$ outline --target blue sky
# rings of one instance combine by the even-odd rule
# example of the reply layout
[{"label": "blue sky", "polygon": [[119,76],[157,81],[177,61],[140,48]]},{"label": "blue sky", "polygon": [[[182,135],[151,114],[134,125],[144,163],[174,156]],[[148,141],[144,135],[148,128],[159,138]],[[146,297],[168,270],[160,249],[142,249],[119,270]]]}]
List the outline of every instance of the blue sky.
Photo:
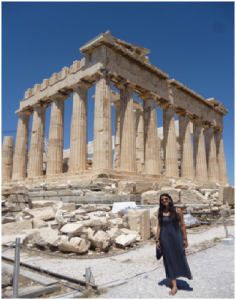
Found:
[{"label": "blue sky", "polygon": [[[5,131],[16,131],[18,118],[14,113],[19,107],[19,102],[23,99],[25,91],[29,88],[33,88],[36,83],[40,84],[46,78],[50,78],[52,74],[60,71],[65,66],[70,67],[75,60],[80,60],[84,57],[80,53],[79,48],[99,34],[111,30],[111,35],[128,42],[142,46],[151,50],[149,57],[151,63],[169,75],[170,79],[174,78],[205,98],[213,97],[222,102],[229,112],[224,118],[224,130],[223,134],[228,176],[230,184],[234,185],[234,2],[69,2],[2,2],[2,142],[5,135],[10,135],[16,138],[16,132]],[[70,148],[70,129],[72,109],[72,97],[65,102],[64,148]],[[88,141],[93,140],[94,88],[88,92]],[[51,109],[47,109],[46,118],[46,133],[48,137]],[[158,126],[162,126],[162,111],[157,109]],[[113,129],[114,135],[114,109],[112,109]],[[29,127],[32,128],[32,116]]]}]

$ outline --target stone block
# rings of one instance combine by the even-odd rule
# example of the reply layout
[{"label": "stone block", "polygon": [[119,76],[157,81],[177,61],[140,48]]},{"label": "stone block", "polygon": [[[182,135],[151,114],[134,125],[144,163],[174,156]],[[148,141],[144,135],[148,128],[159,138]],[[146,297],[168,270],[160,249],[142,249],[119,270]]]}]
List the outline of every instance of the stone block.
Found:
[{"label": "stone block", "polygon": [[229,205],[234,205],[234,187],[228,186],[230,187],[220,186],[219,189],[219,195],[218,200],[224,204],[226,204],[227,201]]},{"label": "stone block", "polygon": [[154,191],[158,190],[158,183],[146,182],[136,182],[135,188],[134,191],[135,193],[139,194],[143,193],[147,191]]},{"label": "stone block", "polygon": [[148,192],[144,192],[141,196],[142,200],[146,201],[149,204],[159,204],[159,195],[158,191],[146,191]]},{"label": "stone block", "polygon": [[38,228],[48,227],[48,224],[44,221],[38,218],[33,218],[32,221],[32,225],[33,229]]},{"label": "stone block", "polygon": [[3,218],[2,216],[2,224],[11,223],[11,222],[15,222],[17,220],[13,217],[8,217],[4,216]]},{"label": "stone block", "polygon": [[118,183],[118,189],[121,193],[122,192],[129,194],[133,193],[135,188],[135,182],[121,181],[119,182]]},{"label": "stone block", "polygon": [[84,227],[83,228],[83,223],[81,222],[75,222],[73,223],[67,224],[63,226],[60,230],[62,232],[68,234],[74,234],[80,232],[82,232]]},{"label": "stone block", "polygon": [[109,234],[108,233],[101,230],[98,230],[93,236],[92,234],[91,241],[91,246],[93,246],[95,248],[100,248],[101,250],[105,250],[110,244],[111,246],[111,238]]},{"label": "stone block", "polygon": [[103,226],[107,226],[108,223],[106,217],[98,217],[94,216],[92,217],[88,220],[85,220],[83,223],[85,227],[90,227]]},{"label": "stone block", "polygon": [[28,195],[24,194],[11,194],[9,198],[8,196],[8,202],[17,203],[15,202],[19,203],[17,202],[23,203],[27,203],[28,201]]},{"label": "stone block", "polygon": [[22,221],[10,223],[4,224],[2,226],[2,235],[13,235],[19,233],[23,230],[32,229],[32,221],[30,220],[25,220],[27,221]]},{"label": "stone block", "polygon": [[26,246],[28,243],[28,238],[26,234],[14,234],[10,235],[3,235],[1,238],[1,245],[9,246],[11,243],[15,242],[16,238],[20,238],[20,244]]},{"label": "stone block", "polygon": [[61,237],[58,243],[58,248],[62,251],[69,252],[73,252],[77,253],[82,254],[87,252],[91,244],[91,242],[86,239],[85,239],[78,237],[74,237],[70,239],[66,236],[61,236]]},{"label": "stone block", "polygon": [[28,194],[29,191],[27,187],[26,186],[14,185],[11,190],[11,194]]},{"label": "stone block", "polygon": [[118,236],[122,234],[121,230],[117,227],[113,227],[106,231],[109,235],[111,239],[112,244],[114,241],[115,243],[115,240]]},{"label": "stone block", "polygon": [[55,212],[52,207],[46,207],[42,208],[37,208],[22,212],[26,215],[30,215],[34,217],[38,218],[45,221],[55,219]]},{"label": "stone block", "polygon": [[13,272],[10,271],[3,266],[2,267],[1,277],[2,279],[2,288],[4,288],[8,286],[12,286],[13,284]]},{"label": "stone block", "polygon": [[137,235],[135,234],[129,234],[127,235],[123,234],[119,236],[115,239],[116,244],[124,248],[125,247],[137,241],[136,240]]},{"label": "stone block", "polygon": [[150,210],[146,209],[141,209],[139,210],[127,210],[125,213],[130,229],[131,230],[133,230],[139,233],[141,236],[143,240],[148,240],[150,237]]},{"label": "stone block", "polygon": [[208,204],[208,202],[204,196],[199,192],[195,190],[181,190],[180,193],[180,198],[181,204]]},{"label": "stone block", "polygon": [[112,228],[114,227],[121,228],[123,227],[123,219],[119,218],[115,218],[117,219],[112,219],[108,220],[108,226]]},{"label": "stone block", "polygon": [[33,244],[43,247],[51,246],[55,247],[58,245],[59,235],[58,237],[58,232],[59,231],[48,228],[39,228],[41,229],[36,229],[34,233],[29,236],[28,237],[30,242]]}]

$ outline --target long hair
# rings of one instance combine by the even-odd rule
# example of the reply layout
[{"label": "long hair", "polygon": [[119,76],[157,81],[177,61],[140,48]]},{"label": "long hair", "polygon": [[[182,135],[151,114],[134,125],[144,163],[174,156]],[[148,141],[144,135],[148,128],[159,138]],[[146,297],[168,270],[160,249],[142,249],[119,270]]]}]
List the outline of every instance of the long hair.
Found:
[{"label": "long hair", "polygon": [[163,226],[163,213],[165,206],[162,204],[161,197],[165,196],[169,198],[171,201],[169,203],[169,208],[170,216],[173,222],[177,222],[179,221],[177,215],[175,207],[173,203],[173,201],[170,195],[165,193],[160,195],[159,204],[159,210],[158,217],[161,229]]}]

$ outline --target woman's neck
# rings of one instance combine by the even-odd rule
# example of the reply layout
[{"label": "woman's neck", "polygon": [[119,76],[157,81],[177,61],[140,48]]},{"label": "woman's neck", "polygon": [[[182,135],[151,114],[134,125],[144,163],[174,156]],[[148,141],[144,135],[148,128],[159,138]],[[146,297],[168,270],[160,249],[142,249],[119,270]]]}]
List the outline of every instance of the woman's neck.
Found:
[{"label": "woman's neck", "polygon": [[169,212],[169,205],[165,206],[163,211],[165,212]]}]

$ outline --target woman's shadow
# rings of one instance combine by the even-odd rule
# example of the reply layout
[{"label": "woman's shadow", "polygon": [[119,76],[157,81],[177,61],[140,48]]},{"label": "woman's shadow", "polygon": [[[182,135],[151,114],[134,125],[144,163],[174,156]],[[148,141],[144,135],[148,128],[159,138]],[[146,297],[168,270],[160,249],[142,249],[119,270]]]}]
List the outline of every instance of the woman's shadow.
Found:
[{"label": "woman's shadow", "polygon": [[[183,280],[177,279],[176,282],[177,280],[177,285],[179,290],[192,291],[193,291],[193,287],[192,289],[187,282]],[[164,279],[157,284],[161,286],[165,285],[165,286],[170,288],[169,284],[169,280],[168,279]]]}]

